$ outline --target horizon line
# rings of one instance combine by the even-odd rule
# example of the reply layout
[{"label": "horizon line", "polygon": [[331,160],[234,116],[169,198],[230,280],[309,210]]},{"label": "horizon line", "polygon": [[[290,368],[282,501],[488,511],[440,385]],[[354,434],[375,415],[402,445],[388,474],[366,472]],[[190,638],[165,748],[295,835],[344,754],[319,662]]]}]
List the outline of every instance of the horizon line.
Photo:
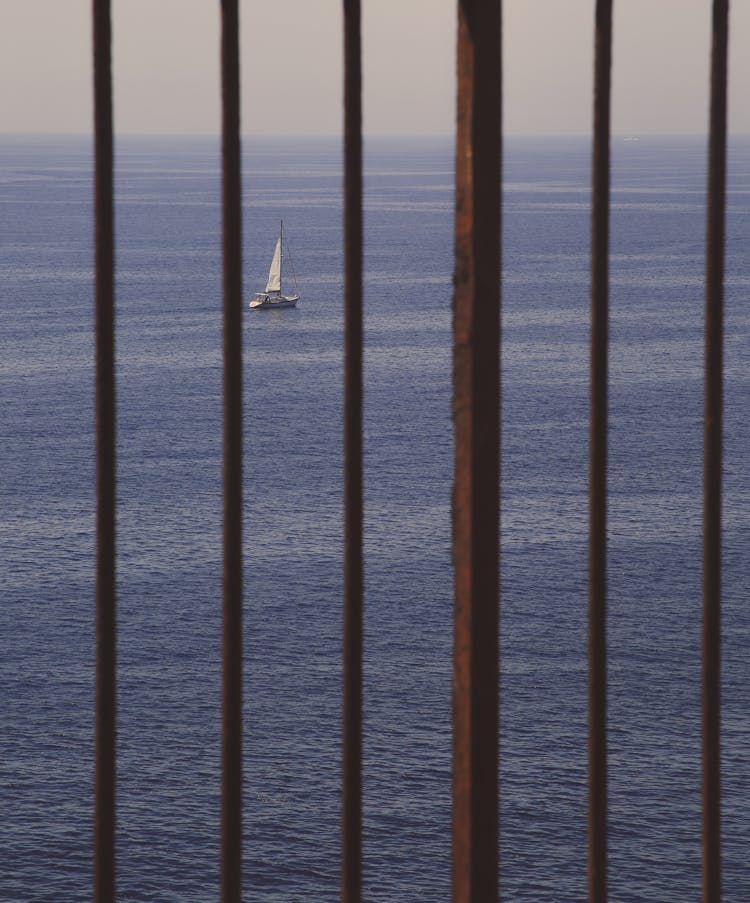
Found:
[{"label": "horizon line", "polygon": [[[114,138],[205,139],[221,140],[221,132],[165,132],[131,131],[114,131]],[[241,133],[242,141],[267,140],[279,141],[310,140],[343,140],[343,132],[325,133],[265,134]],[[455,140],[455,132],[416,133],[381,132],[373,133],[362,132],[362,140]],[[673,132],[645,132],[619,131],[610,133],[613,139],[629,139],[634,140],[668,138],[707,138],[708,132],[683,131]],[[0,129],[0,138],[93,138],[93,127],[91,131],[8,131]],[[536,132],[514,132],[502,134],[503,139],[590,139],[593,132],[548,133]],[[750,138],[750,132],[737,132],[727,131],[727,138]]]}]

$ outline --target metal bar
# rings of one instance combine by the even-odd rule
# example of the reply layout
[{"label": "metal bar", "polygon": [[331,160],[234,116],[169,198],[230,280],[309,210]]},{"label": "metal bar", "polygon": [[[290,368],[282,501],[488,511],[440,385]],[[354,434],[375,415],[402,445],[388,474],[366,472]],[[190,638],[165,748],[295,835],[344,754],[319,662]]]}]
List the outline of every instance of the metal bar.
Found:
[{"label": "metal bar", "polygon": [[592,181],[591,262],[591,341],[589,453],[589,540],[588,637],[589,680],[588,699],[588,891],[590,903],[604,903],[607,898],[607,743],[606,724],[607,702],[606,603],[607,451],[608,343],[609,170],[610,160],[610,84],[612,29],[612,0],[597,0],[595,15],[595,50]]},{"label": "metal bar", "polygon": [[721,566],[721,498],[723,355],[723,289],[724,267],[727,104],[728,0],[713,0],[712,44],[706,256],[704,437],[703,488],[703,598],[702,657],[702,903],[718,903],[721,897],[720,794],[720,588]]},{"label": "metal bar", "polygon": [[453,688],[453,815],[452,890],[454,903],[496,900],[498,896],[499,838],[498,811],[499,637],[499,515],[500,368],[501,13],[500,0],[458,0],[455,256],[453,319],[453,412],[455,443],[453,511],[453,557],[455,577]]},{"label": "metal bar", "polygon": [[363,338],[363,292],[362,287],[363,255],[361,96],[361,13],[359,0],[344,0],[344,231],[345,253],[344,320],[344,589],[342,755],[342,849],[341,900],[345,903],[359,903],[361,898],[362,720],[362,667],[363,571],[362,533],[363,512],[362,487],[362,414],[363,392],[362,358]]},{"label": "metal bar", "polygon": [[241,900],[242,836],[242,394],[241,191],[239,45],[238,0],[222,0],[221,68],[222,72],[222,204],[223,226],[223,362],[223,639],[221,831],[221,900],[225,903],[237,903]]},{"label": "metal bar", "polygon": [[95,627],[95,784],[93,896],[96,903],[108,903],[115,900],[116,675],[115,524],[115,390],[114,367],[114,219],[113,196],[113,146],[110,0],[93,0],[93,28],[95,184],[95,402],[96,442],[96,552]]}]

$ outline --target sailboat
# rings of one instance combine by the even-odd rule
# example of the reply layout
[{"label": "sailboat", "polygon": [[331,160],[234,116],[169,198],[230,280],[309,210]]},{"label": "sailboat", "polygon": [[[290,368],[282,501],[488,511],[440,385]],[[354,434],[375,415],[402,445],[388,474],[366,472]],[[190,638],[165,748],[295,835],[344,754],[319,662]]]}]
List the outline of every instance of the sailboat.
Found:
[{"label": "sailboat", "polygon": [[249,302],[250,310],[273,309],[295,307],[300,296],[297,290],[296,279],[293,274],[295,289],[292,295],[284,295],[282,291],[282,269],[284,253],[283,246],[283,221],[281,221],[279,236],[276,243],[270,267],[266,286],[264,291],[255,293]]}]

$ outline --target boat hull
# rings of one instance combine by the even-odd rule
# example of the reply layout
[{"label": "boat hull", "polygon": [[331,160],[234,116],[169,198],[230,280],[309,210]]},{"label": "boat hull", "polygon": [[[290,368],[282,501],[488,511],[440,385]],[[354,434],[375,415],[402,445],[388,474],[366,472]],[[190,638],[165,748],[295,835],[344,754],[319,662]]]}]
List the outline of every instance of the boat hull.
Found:
[{"label": "boat hull", "polygon": [[249,301],[249,310],[269,310],[295,307],[300,296],[296,295],[294,296],[283,296],[274,298],[267,296],[254,298]]}]

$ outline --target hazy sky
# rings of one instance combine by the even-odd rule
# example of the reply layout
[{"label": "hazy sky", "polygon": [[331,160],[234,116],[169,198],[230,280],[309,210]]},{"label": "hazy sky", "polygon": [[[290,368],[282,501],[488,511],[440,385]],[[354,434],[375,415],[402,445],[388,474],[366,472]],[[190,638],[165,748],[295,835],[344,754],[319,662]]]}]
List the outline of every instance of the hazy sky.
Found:
[{"label": "hazy sky", "polygon": [[[219,0],[113,0],[115,119],[117,132],[217,133],[219,129]],[[242,131],[251,134],[337,134],[341,131],[341,0],[241,0]],[[710,0],[615,0],[615,36],[613,80],[613,131],[625,134],[705,132],[707,119]],[[454,127],[455,0],[363,0],[364,128],[367,134],[448,134]],[[90,0],[0,0],[0,130],[6,132],[87,132],[91,129],[90,44]],[[593,0],[504,0],[504,127],[508,134],[581,134],[590,130]],[[733,0],[732,11],[730,131],[750,134],[750,0]]]}]

